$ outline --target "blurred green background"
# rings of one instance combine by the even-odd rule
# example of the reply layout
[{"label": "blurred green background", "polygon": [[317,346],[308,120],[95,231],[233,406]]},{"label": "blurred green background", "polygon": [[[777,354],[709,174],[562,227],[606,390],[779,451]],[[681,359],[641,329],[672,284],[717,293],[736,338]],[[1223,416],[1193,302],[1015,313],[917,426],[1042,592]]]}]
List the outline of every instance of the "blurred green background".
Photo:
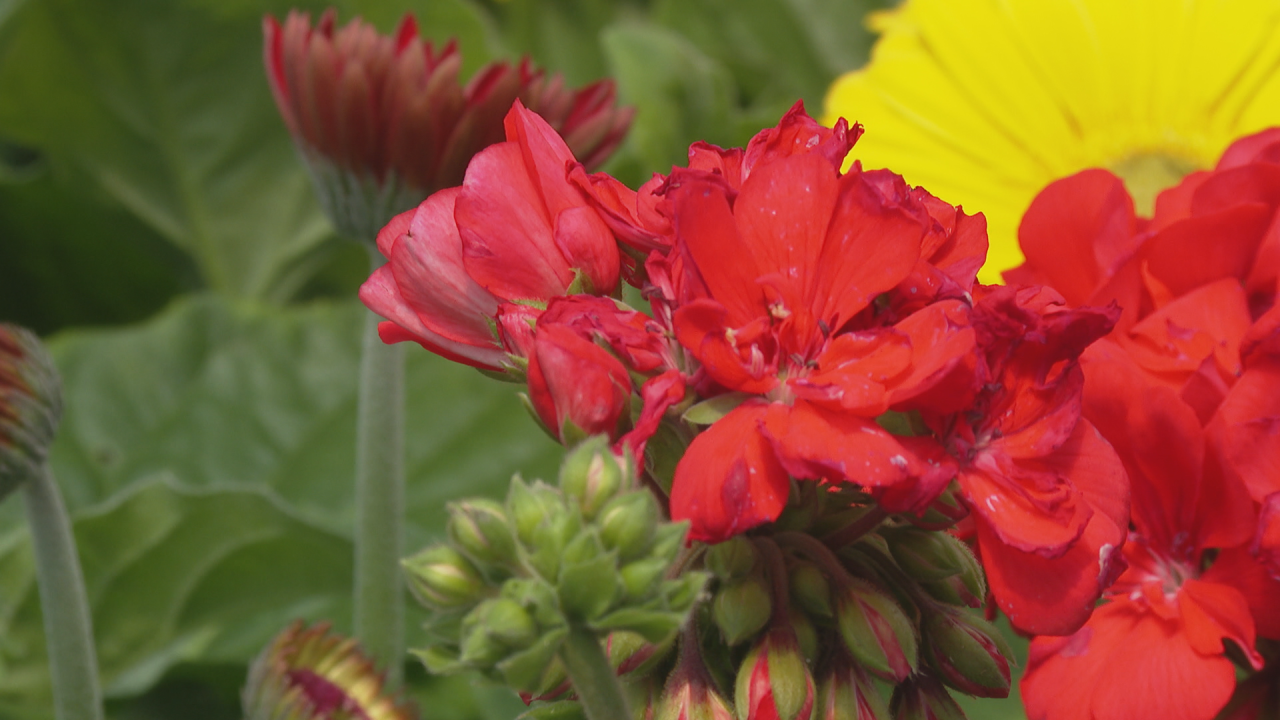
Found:
[{"label": "blurred green background", "polygon": [[[73,513],[88,586],[110,716],[119,720],[235,720],[247,661],[291,617],[332,618],[340,629],[349,626],[356,369],[361,309],[353,297],[368,268],[362,249],[338,240],[315,204],[310,185],[271,99],[260,61],[262,15],[283,16],[294,4],[273,0],[0,0],[0,319],[32,327],[48,340],[63,372],[68,409],[51,459]],[[607,169],[633,186],[679,162],[693,140],[740,146],[800,98],[817,115],[826,86],[837,74],[864,64],[871,40],[861,18],[886,0],[348,0],[338,4],[340,22],[359,14],[388,33],[407,10],[417,15],[422,33],[438,41],[458,37],[468,75],[488,60],[526,55],[577,85],[608,75],[617,79],[622,100],[639,108],[631,136]],[[445,500],[481,490],[499,494],[515,470],[532,477],[553,473],[560,453],[523,414],[512,388],[414,350],[409,364],[409,548],[422,546],[441,533]],[[16,501],[0,504],[0,718],[50,718],[49,684],[29,545]],[[521,705],[505,692],[464,679],[431,679],[411,664],[411,687],[433,720],[510,720]],[[1017,701],[970,703],[972,717],[1021,718]],[[317,16],[324,3],[301,4]]]}]

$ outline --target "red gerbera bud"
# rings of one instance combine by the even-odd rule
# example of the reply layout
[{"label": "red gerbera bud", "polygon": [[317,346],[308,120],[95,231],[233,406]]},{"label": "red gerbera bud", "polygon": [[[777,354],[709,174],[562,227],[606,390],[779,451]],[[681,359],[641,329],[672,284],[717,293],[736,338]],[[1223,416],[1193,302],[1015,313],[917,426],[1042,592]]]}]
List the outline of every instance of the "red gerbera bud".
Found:
[{"label": "red gerbera bud", "polygon": [[276,636],[252,664],[242,698],[247,720],[328,720],[336,718],[358,718],[362,720],[409,720],[417,716],[411,707],[390,697],[384,692],[383,679],[353,640],[331,633],[324,623],[307,628],[300,620]]},{"label": "red gerbera bud", "polygon": [[45,460],[59,423],[62,408],[61,383],[51,358],[36,336],[28,330],[9,324],[0,323],[0,500],[34,475]]},{"label": "red gerbera bud", "polygon": [[440,189],[460,185],[469,160],[484,148],[503,139],[503,117],[516,99],[521,97],[534,112],[545,113],[552,127],[564,134],[577,155],[596,165],[615,149],[628,128],[634,111],[616,108],[613,82],[605,80],[576,91],[565,87],[558,75],[549,80],[526,60],[517,67],[501,61],[482,68],[464,88],[458,80],[462,60],[454,40],[438,51],[430,41],[420,40],[414,17],[406,15],[394,36],[384,36],[358,18],[338,30],[335,11],[330,8],[313,29],[308,14],[292,11],[282,27],[272,16],[264,19],[264,58],[271,87],[281,113],[311,170],[324,207],[341,232],[366,240],[395,215]]}]

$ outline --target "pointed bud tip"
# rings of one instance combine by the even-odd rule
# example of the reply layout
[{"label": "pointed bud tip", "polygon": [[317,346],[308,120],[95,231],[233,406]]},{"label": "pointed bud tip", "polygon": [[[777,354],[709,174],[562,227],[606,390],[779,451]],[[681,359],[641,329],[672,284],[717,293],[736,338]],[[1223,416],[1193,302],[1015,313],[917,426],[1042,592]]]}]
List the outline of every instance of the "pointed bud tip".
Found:
[{"label": "pointed bud tip", "polygon": [[61,382],[52,358],[34,333],[15,325],[0,323],[0,499],[36,473],[44,463],[57,431],[62,411]]}]

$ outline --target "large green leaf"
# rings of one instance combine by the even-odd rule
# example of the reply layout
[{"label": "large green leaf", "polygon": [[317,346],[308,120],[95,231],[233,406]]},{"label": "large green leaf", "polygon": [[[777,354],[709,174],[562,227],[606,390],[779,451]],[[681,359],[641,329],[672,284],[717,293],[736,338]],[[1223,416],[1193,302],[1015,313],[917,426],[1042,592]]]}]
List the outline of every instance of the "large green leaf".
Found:
[{"label": "large green leaf", "polygon": [[767,102],[784,110],[797,100],[804,99],[813,114],[819,112],[827,87],[837,74],[860,67],[866,60],[872,37],[862,24],[866,12],[890,5],[889,0],[657,0],[653,12],[655,19],[683,33],[704,52],[730,68],[748,103]]},{"label": "large green leaf", "polygon": [[718,62],[708,57],[680,34],[652,23],[635,21],[610,26],[603,34],[602,41],[612,73],[618,83],[622,101],[637,106],[637,114],[625,148],[627,156],[611,169],[621,179],[635,187],[653,172],[668,172],[672,166],[687,164],[687,146],[698,139],[726,146],[732,145],[737,138],[733,121],[735,93],[731,77]]},{"label": "large green leaf", "polygon": [[[283,14],[293,3],[281,1],[220,3],[209,0],[48,0],[26,4],[8,25],[14,25],[12,41],[0,50],[0,134],[40,151],[82,173],[104,193],[192,257],[205,285],[238,297],[288,299],[329,260],[333,232],[320,213],[309,182],[270,97],[262,66],[262,14]],[[482,14],[464,0],[418,3],[425,34],[438,38],[460,34],[470,68],[486,60],[493,40]],[[350,1],[343,16],[364,10],[387,29],[406,7],[383,0]],[[8,241],[38,243],[40,237],[22,236]],[[91,240],[108,245],[119,240],[109,235]],[[324,4],[314,1],[301,3],[318,11]]]},{"label": "large green leaf", "polygon": [[[145,690],[174,662],[246,662],[290,617],[330,618],[345,626],[349,614],[356,380],[363,309],[357,303],[320,303],[285,311],[197,296],[180,302],[148,324],[127,329],[72,332],[53,339],[51,349],[63,375],[67,410],[50,460],[75,517],[108,693],[123,695]],[[501,495],[512,472],[554,474],[560,450],[525,417],[511,387],[412,348],[407,369],[408,548],[413,549],[441,535],[445,500],[475,494]],[[26,534],[11,502],[0,509],[0,574],[0,702],[39,701],[48,689]]]}]

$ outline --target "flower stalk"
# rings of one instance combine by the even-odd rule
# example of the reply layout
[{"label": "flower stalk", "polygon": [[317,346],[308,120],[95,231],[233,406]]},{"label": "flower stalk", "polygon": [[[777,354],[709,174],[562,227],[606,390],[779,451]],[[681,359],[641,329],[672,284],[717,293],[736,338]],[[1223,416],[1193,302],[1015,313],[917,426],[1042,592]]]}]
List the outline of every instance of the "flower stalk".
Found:
[{"label": "flower stalk", "polygon": [[632,717],[616,674],[609,662],[596,633],[585,626],[575,625],[569,629],[561,654],[574,688],[589,720],[609,720]]},{"label": "flower stalk", "polygon": [[[364,329],[358,405],[356,463],[356,546],[354,594],[355,634],[365,649],[385,671],[389,688],[398,688],[402,677],[404,609],[400,561],[403,554],[404,476],[404,357],[402,345],[384,345],[378,337],[378,316],[367,312]],[[386,262],[377,250],[370,247],[372,270]]]},{"label": "flower stalk", "polygon": [[98,683],[96,655],[86,591],[69,518],[53,475],[46,465],[23,485],[23,497],[32,541],[54,693],[55,716],[60,720],[99,720],[103,717],[101,691]]}]

